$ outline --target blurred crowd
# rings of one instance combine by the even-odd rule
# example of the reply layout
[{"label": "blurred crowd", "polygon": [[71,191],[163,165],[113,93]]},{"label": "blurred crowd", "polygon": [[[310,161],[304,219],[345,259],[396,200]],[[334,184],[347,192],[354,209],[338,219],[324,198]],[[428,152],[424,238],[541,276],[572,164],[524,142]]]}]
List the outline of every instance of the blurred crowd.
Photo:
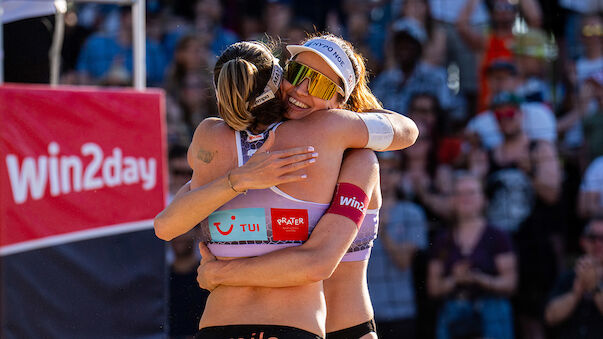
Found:
[{"label": "blurred crowd", "polygon": [[[186,162],[186,149],[196,126],[204,118],[217,115],[211,70],[219,52],[240,39],[278,40],[282,45],[299,43],[310,32],[330,31],[348,40],[366,57],[373,91],[386,108],[408,116],[416,122],[421,133],[415,145],[404,151],[379,153],[383,196],[380,229],[369,264],[368,279],[380,338],[457,338],[603,338],[603,0],[310,0],[147,0],[147,84],[165,89],[170,168],[170,189],[173,194],[190,177],[191,171]],[[71,5],[66,13],[61,84],[121,86],[132,84],[132,16],[128,7],[87,3]],[[171,278],[172,284],[193,284],[197,260],[193,237],[188,236],[175,242]],[[205,296],[173,289],[180,297],[171,308],[186,314],[186,299],[197,305]],[[186,324],[172,323],[173,337],[187,335]],[[284,48],[280,60],[288,58]]]}]

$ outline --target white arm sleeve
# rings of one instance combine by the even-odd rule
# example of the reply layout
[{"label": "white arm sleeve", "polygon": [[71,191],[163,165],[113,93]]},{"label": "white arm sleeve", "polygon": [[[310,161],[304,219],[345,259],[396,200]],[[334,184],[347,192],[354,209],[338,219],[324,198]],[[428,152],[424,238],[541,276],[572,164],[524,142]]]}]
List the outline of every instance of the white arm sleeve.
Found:
[{"label": "white arm sleeve", "polygon": [[369,136],[367,144],[365,147],[377,151],[381,151],[387,149],[391,144],[393,140],[394,134],[393,128],[389,119],[385,115],[385,113],[375,113],[368,112],[364,113],[358,113],[358,115],[367,127]]}]

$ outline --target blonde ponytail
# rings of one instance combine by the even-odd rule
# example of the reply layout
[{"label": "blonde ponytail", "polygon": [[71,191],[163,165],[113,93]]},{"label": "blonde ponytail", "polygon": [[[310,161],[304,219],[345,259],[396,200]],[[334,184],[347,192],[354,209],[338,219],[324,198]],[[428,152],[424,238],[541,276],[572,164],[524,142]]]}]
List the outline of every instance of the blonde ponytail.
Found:
[{"label": "blonde ponytail", "polygon": [[250,97],[254,89],[255,81],[258,71],[256,66],[244,59],[236,58],[223,63],[217,81],[216,92],[219,114],[229,126],[236,130],[244,130],[254,122],[254,118],[250,111],[249,105]]}]

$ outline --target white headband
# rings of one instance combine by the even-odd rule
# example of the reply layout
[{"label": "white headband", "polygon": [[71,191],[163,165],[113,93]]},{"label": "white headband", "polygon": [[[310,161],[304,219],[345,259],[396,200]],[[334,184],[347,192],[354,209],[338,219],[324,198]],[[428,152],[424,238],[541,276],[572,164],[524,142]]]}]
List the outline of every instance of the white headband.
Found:
[{"label": "white headband", "polygon": [[283,70],[279,63],[279,59],[275,58],[274,57],[271,76],[263,91],[255,100],[251,107],[252,108],[259,106],[267,101],[276,97],[276,93],[280,90],[280,86],[282,78]]},{"label": "white headband", "polygon": [[299,53],[307,51],[312,52],[320,56],[333,70],[342,80],[344,84],[344,89],[345,95],[344,102],[347,101],[357,83],[357,80],[355,76],[353,64],[344,51],[337,43],[325,39],[316,38],[308,40],[304,45],[290,45],[286,47],[291,54],[291,58],[295,57]]}]

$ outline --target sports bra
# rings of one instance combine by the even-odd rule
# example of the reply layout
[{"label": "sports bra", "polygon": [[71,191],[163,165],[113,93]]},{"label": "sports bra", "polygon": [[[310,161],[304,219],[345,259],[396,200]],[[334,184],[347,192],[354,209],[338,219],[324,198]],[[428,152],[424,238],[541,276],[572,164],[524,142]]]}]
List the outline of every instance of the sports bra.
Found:
[{"label": "sports bra", "polygon": [[[230,257],[245,257],[262,255],[283,248],[301,245],[309,236],[329,205],[296,199],[274,186],[266,189],[249,189],[246,194],[239,195],[228,202],[209,215],[201,224],[202,240],[206,242],[212,253],[217,256]],[[272,125],[261,134],[253,134],[248,131],[236,131],[235,138],[238,161],[238,166],[242,166],[263,144],[267,138],[269,131],[277,128],[280,123]]]},{"label": "sports bra", "polygon": [[373,244],[374,239],[377,237],[379,220],[379,209],[368,209],[357,234],[350,247],[342,259],[341,262],[360,261],[369,259]]}]

